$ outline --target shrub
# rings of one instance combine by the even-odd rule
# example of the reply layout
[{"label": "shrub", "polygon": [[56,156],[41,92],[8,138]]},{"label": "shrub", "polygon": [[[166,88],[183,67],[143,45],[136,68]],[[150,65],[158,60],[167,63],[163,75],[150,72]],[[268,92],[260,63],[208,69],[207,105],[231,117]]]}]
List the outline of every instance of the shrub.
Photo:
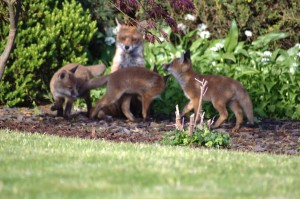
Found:
[{"label": "shrub", "polygon": [[[87,48],[88,44],[96,30],[96,23],[91,21],[89,12],[84,11],[80,4],[76,3],[75,0],[67,1],[46,1],[38,0],[32,1],[24,0],[23,7],[26,12],[22,12],[19,20],[18,29],[18,33],[15,42],[15,48],[8,61],[3,80],[0,84],[1,91],[0,94],[0,102],[9,106],[22,105],[31,105],[34,100],[38,102],[43,99],[43,95],[49,91],[49,82],[54,72],[63,65],[70,62],[85,64],[88,59]],[[3,51],[6,41],[10,25],[2,21],[1,23],[0,46],[0,51]]]}]

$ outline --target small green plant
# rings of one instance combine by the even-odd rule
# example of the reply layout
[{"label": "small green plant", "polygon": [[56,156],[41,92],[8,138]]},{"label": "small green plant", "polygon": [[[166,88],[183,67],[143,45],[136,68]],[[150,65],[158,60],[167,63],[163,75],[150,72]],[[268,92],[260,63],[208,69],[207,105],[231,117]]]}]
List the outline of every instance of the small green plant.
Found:
[{"label": "small green plant", "polygon": [[[202,105],[203,97],[207,90],[207,81],[203,80],[199,80],[195,79],[195,81],[198,81],[200,86],[200,91],[199,106],[196,113],[191,115],[190,118],[189,126],[188,130],[184,130],[184,124],[180,120],[181,116],[179,110],[178,105],[176,105],[176,113],[175,111],[176,119],[176,130],[166,134],[163,138],[163,143],[171,145],[181,145],[185,146],[189,145],[211,147],[219,148],[228,147],[230,144],[230,139],[229,135],[221,132],[210,130],[210,127],[213,123],[213,119],[207,121],[207,126],[204,122],[204,113],[202,113]],[[197,125],[198,120],[199,124]]]},{"label": "small green plant", "polygon": [[163,136],[163,140],[162,143],[168,145],[175,145],[186,146],[190,145],[198,147],[202,146],[210,148],[225,148],[229,146],[230,144],[230,138],[229,134],[224,133],[215,131],[216,130],[211,130],[205,125],[204,124],[204,128],[196,128],[196,129],[192,136],[189,136],[189,135],[188,131],[184,130],[184,131],[177,129],[174,131],[169,132]]}]

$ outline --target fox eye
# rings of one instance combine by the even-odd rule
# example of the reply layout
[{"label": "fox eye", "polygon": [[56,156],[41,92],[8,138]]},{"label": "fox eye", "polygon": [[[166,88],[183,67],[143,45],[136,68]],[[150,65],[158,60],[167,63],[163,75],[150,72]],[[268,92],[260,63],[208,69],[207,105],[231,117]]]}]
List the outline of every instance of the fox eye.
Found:
[{"label": "fox eye", "polygon": [[127,38],[123,36],[119,38],[121,39],[119,40],[123,41]]}]

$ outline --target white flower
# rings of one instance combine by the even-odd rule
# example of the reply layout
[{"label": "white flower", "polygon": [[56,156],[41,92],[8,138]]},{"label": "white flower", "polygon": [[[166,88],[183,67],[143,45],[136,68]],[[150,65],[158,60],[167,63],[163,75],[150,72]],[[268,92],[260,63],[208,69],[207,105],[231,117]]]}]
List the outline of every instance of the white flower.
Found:
[{"label": "white flower", "polygon": [[246,29],[245,34],[247,37],[252,37],[252,35],[253,35],[251,31],[247,30]]},{"label": "white flower", "polygon": [[105,39],[105,43],[110,46],[115,43],[115,38],[113,37],[106,37]]},{"label": "white flower", "polygon": [[300,57],[300,52],[299,53],[298,51],[297,56]]},{"label": "white flower", "polygon": [[215,52],[220,50],[220,49],[224,47],[224,44],[222,43],[218,43],[213,47],[211,49],[212,51],[216,51]]},{"label": "white flower", "polygon": [[180,23],[177,25],[178,29],[182,30],[185,34],[187,30],[187,26],[181,23]]},{"label": "white flower", "polygon": [[266,57],[263,57],[261,60],[262,63],[265,64],[270,61],[270,59]]},{"label": "white flower", "polygon": [[272,56],[272,52],[268,51],[266,51],[262,54],[266,57],[271,57]]},{"label": "white flower", "polygon": [[118,26],[116,26],[116,27],[112,29],[112,32],[115,36],[119,31],[120,27]]},{"label": "white flower", "polygon": [[199,32],[200,31],[201,33],[201,31],[205,31],[207,29],[207,25],[203,23],[202,24],[198,24],[197,28]]},{"label": "white flower", "polygon": [[199,33],[198,31],[199,36],[203,39],[208,39],[210,36],[210,32],[208,31],[202,31]]},{"label": "white flower", "polygon": [[194,21],[196,20],[196,17],[190,14],[187,14],[184,18],[185,20]]},{"label": "white flower", "polygon": [[216,66],[216,62],[214,60],[212,63],[213,66]]},{"label": "white flower", "polygon": [[289,72],[290,70],[290,73],[294,74],[296,69],[298,66],[298,64],[294,62],[290,68]]},{"label": "white flower", "polygon": [[294,46],[297,47],[300,49],[300,43],[298,43]]}]

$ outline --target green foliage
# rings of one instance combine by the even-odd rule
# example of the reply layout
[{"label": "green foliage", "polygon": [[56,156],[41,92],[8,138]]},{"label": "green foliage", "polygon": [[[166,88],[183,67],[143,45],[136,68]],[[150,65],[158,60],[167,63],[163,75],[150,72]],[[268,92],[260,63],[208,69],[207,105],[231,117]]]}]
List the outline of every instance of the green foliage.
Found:
[{"label": "green foliage", "polygon": [[[192,53],[192,60],[194,69],[200,73],[207,74],[217,74],[231,77],[241,82],[248,91],[253,103],[255,117],[268,117],[281,118],[300,119],[300,97],[299,93],[300,81],[300,44],[296,44],[291,48],[287,50],[279,48],[273,52],[269,51],[271,45],[275,42],[288,36],[286,33],[271,33],[260,36],[256,40],[251,43],[244,41],[238,41],[238,28],[233,20],[228,35],[223,39],[215,39],[209,40],[198,36],[196,31],[192,31],[183,36],[175,48],[171,43],[153,44],[146,45],[146,59],[150,65],[156,63],[160,67],[163,63],[167,63],[174,57],[179,57],[183,50],[190,49]],[[158,112],[162,111],[173,116],[175,104],[179,104],[181,108],[186,101],[181,89],[178,84],[172,80],[168,85],[162,96],[163,102],[157,101],[154,105],[155,110]],[[212,117],[215,113],[211,106],[203,106],[207,116]],[[160,73],[166,73],[161,70]]]},{"label": "green foliage", "polygon": [[197,20],[193,21],[185,21],[181,20],[180,22],[186,24],[188,23],[190,27],[195,29],[199,21],[207,25],[208,26],[213,38],[222,38],[227,34],[227,30],[229,29],[231,20],[235,19],[239,27],[239,39],[244,40],[246,39],[245,31],[248,30],[252,31],[254,41],[258,36],[276,32],[284,32],[289,34],[288,37],[273,44],[272,48],[281,47],[286,49],[292,47],[294,43],[299,43],[300,33],[299,12],[300,14],[300,1],[254,1],[250,0],[244,1],[227,0],[217,1],[199,1],[193,0],[197,13],[194,15],[197,16]]},{"label": "green foliage", "polygon": [[[4,103],[9,106],[22,105],[30,105],[34,101],[40,101],[45,93],[49,91],[49,82],[54,72],[64,64],[72,62],[84,64],[87,62],[87,48],[88,44],[96,30],[96,23],[91,21],[89,13],[83,10],[80,4],[76,3],[75,0],[67,1],[40,1],[42,0],[29,1],[25,0],[22,7],[26,10],[20,17],[18,28],[18,33],[15,42],[15,48],[8,61],[3,80],[0,84],[1,91],[0,94],[0,103]],[[0,51],[3,51],[6,41],[10,25],[2,21],[1,26],[1,38],[6,38],[0,41]]]},{"label": "green foliage", "polygon": [[229,146],[230,144],[230,138],[229,134],[224,133],[215,131],[208,129],[205,124],[203,129],[201,129],[197,128],[195,132],[194,132],[192,136],[189,136],[187,131],[176,130],[168,133],[163,136],[163,140],[162,143],[169,145],[175,145],[186,146],[191,145],[199,147],[199,146],[203,146],[211,148],[213,147],[216,148],[225,148]]}]

